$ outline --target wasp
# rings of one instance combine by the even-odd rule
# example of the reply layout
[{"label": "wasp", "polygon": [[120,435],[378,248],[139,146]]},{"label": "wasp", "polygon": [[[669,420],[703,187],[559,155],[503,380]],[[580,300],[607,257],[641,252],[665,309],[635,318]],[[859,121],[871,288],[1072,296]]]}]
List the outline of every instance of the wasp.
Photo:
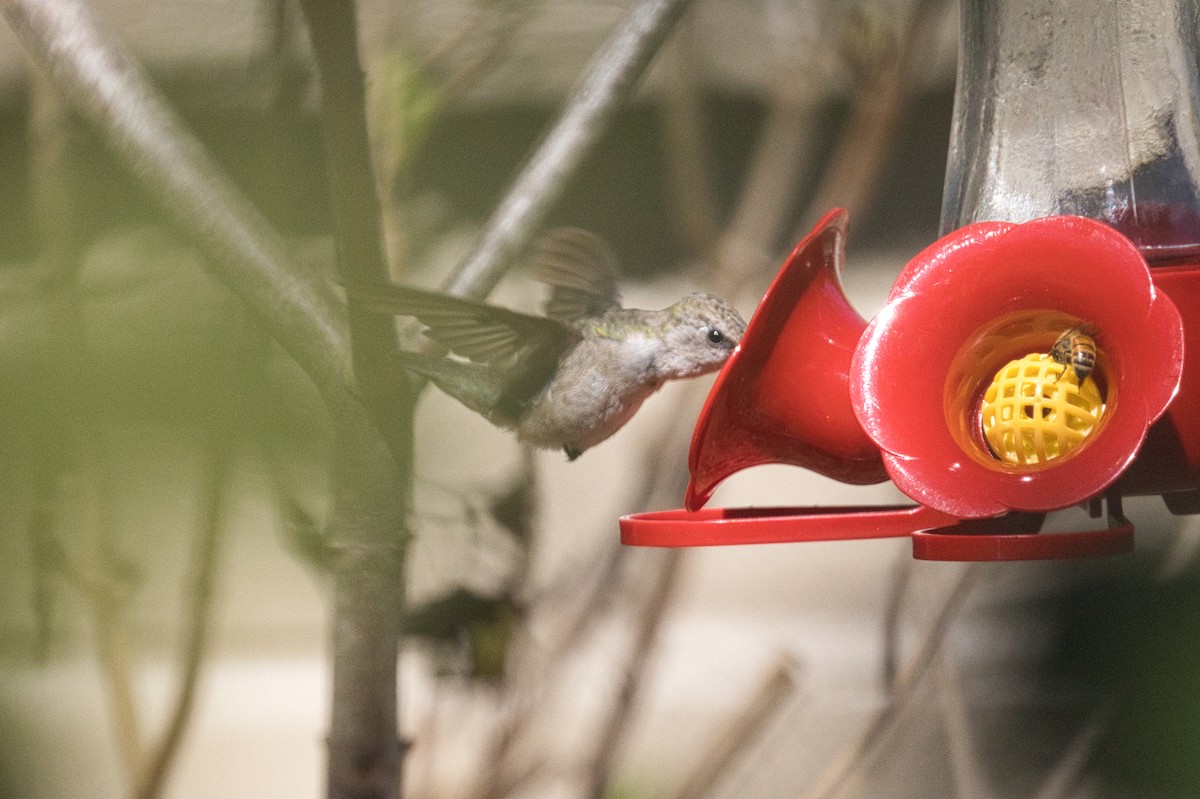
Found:
[{"label": "wasp", "polygon": [[1064,365],[1058,379],[1067,372],[1068,368],[1073,369],[1080,385],[1092,373],[1096,362],[1096,347],[1094,338],[1098,333],[1098,329],[1093,324],[1083,323],[1067,330],[1056,340],[1048,356],[1055,362]]}]

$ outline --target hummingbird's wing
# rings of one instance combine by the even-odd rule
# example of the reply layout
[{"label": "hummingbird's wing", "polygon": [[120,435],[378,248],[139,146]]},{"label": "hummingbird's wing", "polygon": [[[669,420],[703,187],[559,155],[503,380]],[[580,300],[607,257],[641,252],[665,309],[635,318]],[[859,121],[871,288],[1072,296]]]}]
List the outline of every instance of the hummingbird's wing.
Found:
[{"label": "hummingbird's wing", "polygon": [[425,335],[449,348],[453,352],[478,363],[489,364],[505,361],[517,361],[532,364],[555,364],[562,353],[579,341],[580,335],[575,329],[558,320],[519,313],[499,307],[405,286],[384,283],[347,287],[366,306],[396,314],[413,316],[426,326]]},{"label": "hummingbird's wing", "polygon": [[617,284],[618,261],[615,253],[607,241],[595,234],[579,228],[557,228],[541,236],[535,244],[533,254],[535,276],[552,287],[552,293],[544,308],[548,317],[568,322],[600,315],[620,305]]}]

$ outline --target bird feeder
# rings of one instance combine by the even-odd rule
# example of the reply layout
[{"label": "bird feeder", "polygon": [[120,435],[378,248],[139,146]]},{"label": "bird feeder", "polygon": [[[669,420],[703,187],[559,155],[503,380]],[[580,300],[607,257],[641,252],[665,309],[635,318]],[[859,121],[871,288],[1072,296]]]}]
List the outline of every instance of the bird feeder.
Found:
[{"label": "bird feeder", "polygon": [[[717,377],[694,431],[685,510],[632,515],[621,520],[622,541],[633,545],[680,546],[911,536],[916,557],[951,560],[1008,560],[1113,554],[1133,548],[1133,528],[1121,511],[1122,496],[1160,494],[1173,512],[1200,512],[1200,342],[1200,312],[1200,134],[1195,12],[1177,4],[1066,3],[1001,4],[963,2],[959,75],[943,206],[943,234],[902,269],[881,312],[869,323],[857,314],[840,289],[848,216],[836,208],[791,253],[751,319],[740,346]],[[718,483],[749,465],[790,463],[854,485],[890,480],[916,504],[899,507],[704,509]],[[1106,505],[1109,524],[1093,531],[1040,534],[1047,513],[1082,503],[1098,518]]]}]

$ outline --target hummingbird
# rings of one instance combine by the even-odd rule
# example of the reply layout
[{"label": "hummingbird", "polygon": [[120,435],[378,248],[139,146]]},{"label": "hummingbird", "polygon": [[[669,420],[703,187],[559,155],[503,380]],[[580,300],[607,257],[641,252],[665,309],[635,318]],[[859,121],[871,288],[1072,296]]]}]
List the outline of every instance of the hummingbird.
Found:
[{"label": "hummingbird", "polygon": [[718,370],[740,342],[747,323],[726,300],[698,291],[659,311],[621,308],[617,283],[618,262],[614,251],[603,238],[579,228],[560,228],[539,237],[532,254],[536,277],[552,288],[542,317],[396,284],[349,287],[367,307],[416,318],[424,327],[423,334],[459,358],[405,350],[400,353],[400,365],[434,383],[439,389],[502,428],[515,431],[518,440],[539,448],[563,450],[571,462],[618,431],[666,381],[703,375]]}]

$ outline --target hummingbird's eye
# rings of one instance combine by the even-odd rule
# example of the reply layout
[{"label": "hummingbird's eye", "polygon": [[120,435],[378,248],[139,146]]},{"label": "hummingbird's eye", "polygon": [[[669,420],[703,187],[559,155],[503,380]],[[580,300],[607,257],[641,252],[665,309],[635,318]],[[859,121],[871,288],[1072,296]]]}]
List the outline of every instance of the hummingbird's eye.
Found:
[{"label": "hummingbird's eye", "polygon": [[713,328],[709,328],[707,334],[707,338],[709,342],[715,345],[718,345],[724,342],[725,338],[724,334],[719,329]]}]

